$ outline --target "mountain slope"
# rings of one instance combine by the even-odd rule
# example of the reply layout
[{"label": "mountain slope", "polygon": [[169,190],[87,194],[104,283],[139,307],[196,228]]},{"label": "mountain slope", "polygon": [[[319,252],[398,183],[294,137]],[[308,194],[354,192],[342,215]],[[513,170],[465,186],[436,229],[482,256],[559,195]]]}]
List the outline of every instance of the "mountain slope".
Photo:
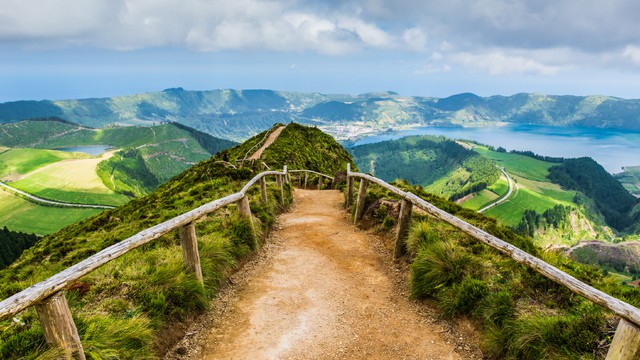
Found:
[{"label": "mountain slope", "polygon": [[[492,126],[503,122],[560,126],[581,126],[597,128],[611,128],[640,131],[640,100],[600,96],[561,96],[537,94],[517,94],[510,96],[481,97],[468,93],[442,98],[403,96],[390,92],[353,95],[284,92],[268,90],[227,90],[188,91],[178,87],[162,91],[109,98],[48,101],[21,101],[0,104],[0,123],[13,122],[28,118],[57,116],[72,122],[93,127],[102,127],[113,124],[152,125],[158,122],[175,121],[215,136],[235,140],[242,140],[277,123],[297,122],[317,125],[342,140],[362,134],[362,129],[378,132],[404,126],[433,124],[449,126]],[[356,133],[354,126],[361,131]]]},{"label": "mountain slope", "polygon": [[[574,160],[566,159],[541,158],[530,152],[511,152],[499,151],[473,142],[448,140],[443,137],[423,136],[413,136],[400,139],[358,146],[349,149],[360,168],[368,169],[370,160],[375,160],[375,174],[385,180],[405,179],[414,184],[423,186],[425,190],[452,200],[458,200],[461,205],[474,211],[496,201],[508,193],[508,182],[501,176],[498,166],[504,169],[515,182],[512,194],[503,202],[486,211],[486,215],[497,219],[503,224],[518,230],[521,234],[533,237],[538,245],[544,246],[565,243],[571,245],[582,239],[612,239],[614,235],[609,226],[617,226],[613,217],[602,215],[606,198],[614,192],[627,200],[631,196],[625,191],[620,192],[621,186],[604,170],[589,169],[581,172],[584,181],[601,183],[604,188],[610,189],[604,199],[596,199],[592,193],[581,187],[563,187],[549,179],[551,169],[558,169],[566,163],[572,164]],[[476,97],[468,96],[470,102],[482,101]]]},{"label": "mountain slope", "polygon": [[[84,346],[98,356],[128,359],[149,357],[164,350],[157,347],[153,340],[165,325],[179,321],[189,314],[203,310],[235,264],[248,256],[255,248],[256,239],[249,232],[250,224],[237,216],[232,206],[203,219],[196,225],[206,287],[201,287],[190,274],[185,273],[176,233],[171,233],[111,263],[80,280],[68,296]],[[100,250],[144,229],[211,201],[239,190],[258,171],[248,168],[234,169],[217,162],[227,155],[232,163],[265,135],[259,134],[248,141],[212,158],[199,163],[165,183],[152,193],[63,229],[42,239],[10,266],[0,272],[0,298],[4,298],[75,263]],[[278,153],[290,168],[305,168],[331,174],[344,169],[351,157],[331,137],[315,129],[292,124],[280,136],[272,146],[281,147]],[[8,321],[0,322],[0,358],[34,356],[44,351],[44,339],[34,313],[31,309],[18,315],[19,322]],[[263,234],[273,222],[274,217],[280,210],[280,189],[269,179],[269,204],[261,205],[259,188],[254,187],[250,194],[252,211],[257,219],[254,227]],[[272,158],[266,150],[262,158],[274,168],[282,168],[284,164]],[[321,161],[314,152],[320,148],[334,161]],[[319,139],[324,142],[314,147],[307,147]]]}]

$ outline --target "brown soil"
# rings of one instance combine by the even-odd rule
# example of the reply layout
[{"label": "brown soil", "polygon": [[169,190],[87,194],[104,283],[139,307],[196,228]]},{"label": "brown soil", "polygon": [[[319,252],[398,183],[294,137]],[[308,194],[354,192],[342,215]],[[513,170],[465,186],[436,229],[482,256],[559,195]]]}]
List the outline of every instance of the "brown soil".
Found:
[{"label": "brown soil", "polygon": [[481,353],[467,339],[475,336],[467,323],[462,337],[452,326],[438,320],[435,312],[424,303],[408,300],[406,276],[385,261],[387,254],[379,239],[368,232],[357,229],[349,220],[342,206],[343,195],[337,191],[295,190],[294,195],[295,205],[292,211],[280,217],[279,228],[272,235],[262,255],[235,279],[236,285],[224,291],[220,298],[214,301],[214,312],[197,326],[166,358],[237,359],[456,359],[481,358]]},{"label": "brown soil", "polygon": [[280,126],[270,134],[264,144],[253,154],[247,159],[250,160],[258,160],[264,151],[266,149],[275,141],[286,126]]}]

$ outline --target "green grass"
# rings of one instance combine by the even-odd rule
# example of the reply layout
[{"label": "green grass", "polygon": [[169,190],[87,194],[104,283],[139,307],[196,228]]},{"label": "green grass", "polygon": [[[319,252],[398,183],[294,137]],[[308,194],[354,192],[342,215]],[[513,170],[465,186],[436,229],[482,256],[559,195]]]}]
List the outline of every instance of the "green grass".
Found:
[{"label": "green grass", "polygon": [[59,161],[64,159],[77,158],[88,158],[90,155],[78,153],[74,153],[52,150],[33,149],[25,148],[14,148],[0,154],[0,176],[5,177],[15,175],[21,175],[26,174],[39,168]]},{"label": "green grass", "polygon": [[[571,201],[576,192],[564,191],[555,189],[556,185],[550,183],[546,187],[544,183],[534,182],[530,182],[525,179],[515,177],[519,184],[519,189],[514,189],[514,193],[510,196],[508,200],[486,211],[485,215],[498,219],[506,225],[513,226],[517,226],[521,220],[525,210],[529,209],[541,213],[559,204],[568,206],[573,204]],[[532,188],[528,187],[533,184]]]},{"label": "green grass", "polygon": [[101,212],[101,210],[93,209],[79,209],[56,207],[50,207],[33,204],[6,191],[0,191],[0,226],[5,226],[12,230],[44,235],[52,233],[66,226],[77,222]]},{"label": "green grass", "polygon": [[473,210],[478,210],[501,197],[497,195],[497,194],[487,189],[484,189],[479,192],[472,198],[462,203],[463,207]]},{"label": "green grass", "polygon": [[[235,205],[227,206],[195,223],[205,286],[198,283],[193,275],[186,271],[176,230],[98,269],[77,282],[80,290],[69,291],[67,296],[81,338],[95,358],[139,359],[159,357],[158,344],[164,329],[186,320],[205,309],[236,264],[246,260],[262,241],[270,226],[275,225],[275,217],[291,200],[289,184],[284,186],[285,199],[281,199],[281,192],[271,176],[268,180],[268,204],[261,204],[259,187],[253,186],[248,193],[257,235],[249,232],[252,227],[248,220],[238,217]],[[35,246],[27,250],[9,267],[0,271],[0,298],[5,298],[74,264],[101,250],[143,230],[216,199],[238,191],[256,173],[251,168],[232,169],[216,163],[217,158],[198,163],[151,193],[112,210],[105,211],[92,218],[67,227],[38,241]],[[338,159],[352,162],[350,156],[330,137],[313,128],[304,128],[296,133],[283,133],[275,144],[286,163],[270,158],[265,160],[276,169],[288,164],[292,168],[304,168],[332,174],[345,168],[343,163],[325,159]],[[44,338],[33,309],[16,315],[26,325],[22,326],[10,320],[0,322],[0,358],[35,358],[44,354]],[[314,139],[320,148],[308,148]]]},{"label": "green grass", "polygon": [[76,203],[93,204],[119,205],[126,202],[130,199],[123,195],[115,193],[104,185],[96,173],[97,164],[103,159],[97,158],[75,159],[69,161],[57,162],[40,171],[28,174],[20,180],[11,183],[10,185],[16,188],[40,197],[53,200]]},{"label": "green grass", "polygon": [[516,154],[504,153],[493,151],[481,146],[477,146],[473,149],[482,155],[494,160],[499,166],[503,166],[508,173],[536,181],[548,182],[547,176],[549,173],[548,169],[555,164],[535,159],[527,156]]},{"label": "green grass", "polygon": [[506,195],[509,189],[509,184],[506,178],[505,178],[503,174],[496,182],[487,188],[489,190],[501,197],[502,196]]}]

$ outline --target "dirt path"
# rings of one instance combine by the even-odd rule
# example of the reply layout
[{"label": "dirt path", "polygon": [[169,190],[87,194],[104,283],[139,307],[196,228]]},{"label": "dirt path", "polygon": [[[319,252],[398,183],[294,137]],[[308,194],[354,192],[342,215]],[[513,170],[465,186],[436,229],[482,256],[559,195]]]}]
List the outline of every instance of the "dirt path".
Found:
[{"label": "dirt path", "polygon": [[373,242],[379,241],[366,232],[359,230],[349,222],[342,207],[343,195],[337,191],[295,190],[295,205],[291,212],[280,217],[280,228],[273,233],[270,242],[275,245],[267,247],[265,264],[253,272],[230,299],[226,299],[228,309],[222,311],[214,321],[210,332],[201,336],[202,340],[195,353],[202,359],[449,359],[474,358],[473,352],[457,353],[472,348],[448,333],[449,327],[437,322],[434,315],[419,305],[408,300],[406,290],[398,287],[389,267]]},{"label": "dirt path", "polygon": [[247,159],[250,160],[258,160],[266,148],[268,148],[277,138],[284,129],[287,126],[280,126],[280,127],[273,131],[269,136],[263,145],[254,153]]}]

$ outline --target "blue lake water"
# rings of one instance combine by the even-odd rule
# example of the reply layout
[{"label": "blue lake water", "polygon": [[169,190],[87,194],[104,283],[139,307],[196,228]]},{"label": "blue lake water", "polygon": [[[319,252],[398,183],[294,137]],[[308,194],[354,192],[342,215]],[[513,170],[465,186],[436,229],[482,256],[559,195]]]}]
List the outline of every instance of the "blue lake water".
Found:
[{"label": "blue lake water", "polygon": [[544,156],[575,158],[576,157],[591,157],[611,173],[621,172],[623,166],[640,166],[640,132],[576,127],[555,127],[535,125],[510,125],[501,127],[475,128],[457,128],[428,126],[365,137],[354,142],[351,146],[390,140],[412,135],[428,135],[443,136],[454,139],[468,139],[496,147],[501,146],[509,150],[529,150]]},{"label": "blue lake water", "polygon": [[81,152],[89,154],[93,156],[97,156],[103,153],[112,148],[111,146],[107,145],[88,145],[86,146],[80,146],[70,147],[56,148],[55,150],[63,151],[68,152]]}]

